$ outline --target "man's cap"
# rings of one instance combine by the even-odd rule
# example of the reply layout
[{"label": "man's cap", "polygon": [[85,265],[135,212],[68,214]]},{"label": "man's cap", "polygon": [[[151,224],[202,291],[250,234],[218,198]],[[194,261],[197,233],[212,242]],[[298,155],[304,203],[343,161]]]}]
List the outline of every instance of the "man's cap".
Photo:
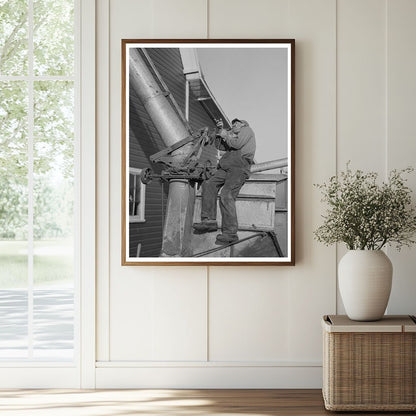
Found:
[{"label": "man's cap", "polygon": [[249,124],[246,120],[242,120],[237,118],[234,118],[231,123],[232,124],[234,124],[234,122],[239,122],[243,124],[245,126],[249,126]]}]

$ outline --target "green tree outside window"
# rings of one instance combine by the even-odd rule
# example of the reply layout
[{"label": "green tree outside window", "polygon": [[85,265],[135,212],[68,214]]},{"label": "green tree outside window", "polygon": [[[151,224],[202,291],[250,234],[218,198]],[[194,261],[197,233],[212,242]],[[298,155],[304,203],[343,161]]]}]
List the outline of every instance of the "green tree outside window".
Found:
[{"label": "green tree outside window", "polygon": [[[24,243],[28,238],[29,226],[32,227],[36,256],[37,240],[50,241],[56,245],[73,237],[74,197],[74,55],[74,2],[70,0],[0,0],[0,267],[3,271],[0,288],[24,285],[27,278],[20,268],[11,266],[11,256],[15,256],[15,264],[20,264],[27,248]],[[30,182],[33,196],[33,224],[28,224],[28,199]],[[53,274],[44,277],[40,268],[34,270],[39,281],[55,280]],[[72,265],[68,265],[66,277],[72,279]],[[30,171],[28,155],[30,150],[34,156]],[[52,260],[69,264],[68,259],[57,258]],[[27,179],[31,170],[32,174],[31,182]]]}]

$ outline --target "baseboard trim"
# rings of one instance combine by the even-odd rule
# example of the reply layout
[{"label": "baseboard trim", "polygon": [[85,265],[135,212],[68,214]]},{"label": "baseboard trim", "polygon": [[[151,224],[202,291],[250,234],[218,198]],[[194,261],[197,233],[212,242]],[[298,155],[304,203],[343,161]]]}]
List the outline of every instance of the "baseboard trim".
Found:
[{"label": "baseboard trim", "polygon": [[22,367],[7,368],[3,367],[0,372],[0,389],[14,389],[47,388],[79,388],[80,386],[79,368],[39,367],[26,368]]},{"label": "baseboard trim", "polygon": [[167,388],[190,389],[210,389],[259,388],[263,389],[280,388],[288,389],[293,388],[322,388],[322,366],[273,366],[218,366],[192,367],[188,366],[162,367],[150,367],[143,363],[143,367],[96,367],[96,388]]},{"label": "baseboard trim", "polygon": [[318,367],[322,368],[322,362],[278,361],[265,362],[253,361],[96,361],[96,368],[142,368],[165,367],[198,367],[202,368],[211,367],[230,367],[234,368],[239,367]]}]

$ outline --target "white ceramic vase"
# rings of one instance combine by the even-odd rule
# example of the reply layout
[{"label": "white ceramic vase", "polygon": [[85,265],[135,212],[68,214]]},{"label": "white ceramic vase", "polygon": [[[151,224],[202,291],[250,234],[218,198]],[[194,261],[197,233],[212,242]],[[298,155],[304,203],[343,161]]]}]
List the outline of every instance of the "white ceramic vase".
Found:
[{"label": "white ceramic vase", "polygon": [[344,256],[339,263],[338,270],[339,288],[346,312],[350,319],[358,321],[374,321],[382,318],[386,309],[390,295],[392,283],[392,264],[390,260],[382,250],[350,250]]}]

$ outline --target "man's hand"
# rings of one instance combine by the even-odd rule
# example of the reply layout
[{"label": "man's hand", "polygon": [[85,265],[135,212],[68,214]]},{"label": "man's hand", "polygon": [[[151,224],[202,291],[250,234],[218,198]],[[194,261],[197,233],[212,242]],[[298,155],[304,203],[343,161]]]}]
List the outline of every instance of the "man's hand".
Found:
[{"label": "man's hand", "polygon": [[216,124],[216,127],[219,129],[223,129],[224,123],[223,125],[223,120],[221,119],[217,120],[215,120]]}]

